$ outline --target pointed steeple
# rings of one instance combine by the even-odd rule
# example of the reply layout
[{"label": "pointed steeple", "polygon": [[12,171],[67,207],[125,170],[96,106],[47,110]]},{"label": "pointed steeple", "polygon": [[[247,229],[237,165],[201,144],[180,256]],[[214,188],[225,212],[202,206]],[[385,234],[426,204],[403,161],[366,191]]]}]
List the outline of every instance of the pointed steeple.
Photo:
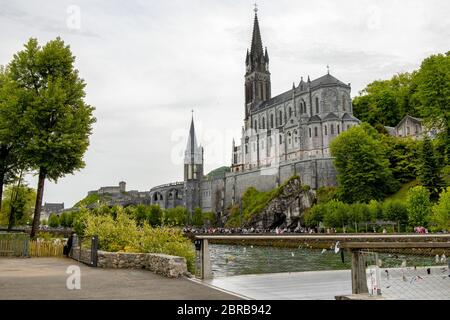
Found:
[{"label": "pointed steeple", "polygon": [[254,23],[253,30],[251,47],[251,51],[250,52],[252,57],[259,57],[264,55],[261,37],[257,12],[255,11]]},{"label": "pointed steeple", "polygon": [[195,128],[194,124],[193,113],[192,115],[191,122],[189,132],[188,140],[186,149],[185,154],[185,158],[184,160],[185,164],[201,164],[202,162],[202,147],[199,147],[197,141],[195,133]]},{"label": "pointed steeple", "polygon": [[269,57],[267,49],[267,47],[265,47],[265,59],[268,64],[269,61]]}]

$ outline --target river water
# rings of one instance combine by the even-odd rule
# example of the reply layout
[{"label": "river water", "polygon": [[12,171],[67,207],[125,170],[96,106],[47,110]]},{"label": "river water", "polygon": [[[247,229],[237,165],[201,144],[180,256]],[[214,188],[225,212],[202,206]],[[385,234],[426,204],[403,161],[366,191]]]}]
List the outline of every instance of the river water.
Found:
[{"label": "river water", "polygon": [[249,274],[314,271],[327,270],[342,270],[351,268],[351,257],[347,254],[344,255],[344,264],[342,261],[341,253],[336,254],[333,248],[326,251],[299,247],[294,249],[288,248],[234,245],[223,245],[211,244],[209,248],[213,274],[214,277],[220,277]]}]

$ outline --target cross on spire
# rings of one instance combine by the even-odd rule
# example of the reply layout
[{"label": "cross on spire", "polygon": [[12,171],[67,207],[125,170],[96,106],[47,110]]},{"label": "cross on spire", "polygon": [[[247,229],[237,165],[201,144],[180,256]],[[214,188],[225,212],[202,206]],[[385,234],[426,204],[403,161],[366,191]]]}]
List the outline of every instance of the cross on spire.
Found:
[{"label": "cross on spire", "polygon": [[330,74],[330,67],[331,66],[327,65],[327,73]]},{"label": "cross on spire", "polygon": [[258,6],[256,2],[254,4],[255,9],[254,7],[254,9],[255,15],[258,11]]}]

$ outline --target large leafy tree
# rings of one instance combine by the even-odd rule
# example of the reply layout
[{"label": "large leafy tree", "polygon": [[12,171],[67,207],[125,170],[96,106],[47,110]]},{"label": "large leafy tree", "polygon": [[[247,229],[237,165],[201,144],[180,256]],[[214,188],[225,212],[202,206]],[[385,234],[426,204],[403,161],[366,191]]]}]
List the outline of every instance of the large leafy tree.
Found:
[{"label": "large leafy tree", "polygon": [[23,119],[27,134],[26,155],[31,166],[38,171],[39,176],[33,226],[31,233],[33,237],[38,229],[44,189],[45,179],[56,181],[65,175],[84,167],[83,156],[89,144],[89,137],[94,121],[93,112],[94,108],[85,103],[85,84],[74,67],[75,58],[72,54],[70,48],[58,37],[41,47],[36,39],[30,39],[23,50],[17,53],[10,64],[11,77],[27,95],[26,111]]},{"label": "large leafy tree", "polygon": [[342,133],[332,141],[330,146],[336,169],[338,174],[337,178],[338,182],[337,194],[343,201],[348,203],[361,202],[366,203],[373,199],[379,200],[384,198],[384,196],[397,190],[398,188],[398,182],[394,179],[382,144],[378,138],[377,132],[368,123],[362,125],[353,127]]},{"label": "large leafy tree", "polygon": [[450,51],[444,54],[433,55],[423,61],[419,71],[414,75],[414,80],[417,90],[414,96],[420,103],[420,114],[428,124],[429,127],[439,128],[441,137],[445,141],[447,160],[449,160],[450,154]]},{"label": "large leafy tree", "polygon": [[419,165],[419,150],[420,144],[418,141],[411,138],[400,138],[387,135],[382,135],[381,140],[384,146],[386,154],[389,160],[391,170],[395,179],[401,183],[405,183],[415,179],[416,178]]},{"label": "large leafy tree", "polygon": [[30,188],[22,183],[13,184],[6,187],[5,192],[2,209],[0,213],[0,224],[8,225],[8,229],[10,229],[16,225],[23,225],[30,222],[33,213],[33,209],[36,197],[36,193],[34,189]]},{"label": "large leafy tree", "polygon": [[419,156],[418,177],[420,182],[422,186],[426,187],[430,193],[432,199],[437,199],[440,191],[443,186],[443,181],[441,177],[441,166],[438,162],[437,158],[435,154],[434,147],[430,139],[426,135],[421,143],[420,158]]},{"label": "large leafy tree", "polygon": [[407,206],[408,218],[409,224],[413,227],[423,226],[427,223],[431,210],[430,193],[425,187],[421,186],[417,186],[408,190],[407,199]]},{"label": "large leafy tree", "polygon": [[412,80],[414,74],[406,73],[401,73],[388,80],[377,80],[367,85],[353,101],[355,115],[361,120],[370,124],[378,129],[384,126],[396,126],[403,117],[408,114],[413,115],[417,115],[416,105],[417,103],[412,96],[416,89],[415,83]]},{"label": "large leafy tree", "polygon": [[[25,110],[22,103],[26,97],[17,85],[11,78],[9,70],[0,66],[0,199],[3,199],[3,189],[4,185],[11,183],[15,180],[19,171],[26,168],[26,163],[23,158],[24,137],[22,124],[23,116]],[[0,211],[2,206],[0,200]]]}]

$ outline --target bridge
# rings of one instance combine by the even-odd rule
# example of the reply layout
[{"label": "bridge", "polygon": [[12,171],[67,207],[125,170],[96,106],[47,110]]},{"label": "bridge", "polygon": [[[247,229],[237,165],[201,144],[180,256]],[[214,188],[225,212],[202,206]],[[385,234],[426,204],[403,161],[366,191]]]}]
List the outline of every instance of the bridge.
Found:
[{"label": "bridge", "polygon": [[[450,276],[441,272],[450,272],[446,256],[450,256],[450,234],[399,234],[395,235],[379,234],[347,234],[313,235],[199,235],[194,238],[197,252],[196,276],[205,283],[218,285],[225,289],[244,295],[256,294],[256,298],[270,299],[270,296],[264,296],[261,292],[269,292],[275,296],[294,294],[293,299],[299,298],[297,289],[302,286],[312,291],[304,297],[320,297],[320,292],[313,292],[319,290],[325,291],[334,285],[339,296],[344,287],[349,296],[362,294],[366,297],[370,293],[372,297],[381,296],[381,264],[378,254],[393,253],[402,257],[413,257],[418,261],[417,265],[406,265],[406,260],[396,262],[403,267],[382,266],[388,278],[384,278],[383,297],[403,299],[404,297],[441,299],[443,293],[450,300]],[[291,274],[267,274],[255,276],[239,276],[222,279],[212,279],[211,263],[209,253],[209,243],[244,245],[265,245],[281,242],[288,244],[310,243],[315,246],[325,244],[333,243],[341,250],[351,254],[352,260],[351,270],[331,271],[310,273],[306,272]],[[423,282],[432,287],[427,289],[430,295],[426,297],[417,290]],[[402,287],[407,284],[418,284],[407,289]],[[292,286],[295,280],[300,281],[299,286]],[[435,255],[442,258],[434,264]],[[369,264],[373,264],[373,269],[368,268]],[[272,285],[281,284],[278,288]],[[427,281],[421,280],[428,276]],[[385,285],[389,282],[395,285]]]}]

